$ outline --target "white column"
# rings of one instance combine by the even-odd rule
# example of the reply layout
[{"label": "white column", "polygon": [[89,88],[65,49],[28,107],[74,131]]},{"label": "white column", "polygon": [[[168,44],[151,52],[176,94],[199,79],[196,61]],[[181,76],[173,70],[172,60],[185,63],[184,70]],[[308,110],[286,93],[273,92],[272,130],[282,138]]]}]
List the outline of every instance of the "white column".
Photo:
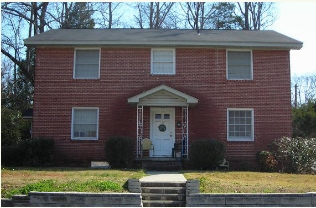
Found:
[{"label": "white column", "polygon": [[141,155],[141,141],[143,137],[143,106],[141,105],[137,105],[137,144],[136,142],[137,150],[136,152],[137,158]]},{"label": "white column", "polygon": [[189,143],[188,132],[188,106],[182,106],[182,155],[188,158],[188,147]]}]

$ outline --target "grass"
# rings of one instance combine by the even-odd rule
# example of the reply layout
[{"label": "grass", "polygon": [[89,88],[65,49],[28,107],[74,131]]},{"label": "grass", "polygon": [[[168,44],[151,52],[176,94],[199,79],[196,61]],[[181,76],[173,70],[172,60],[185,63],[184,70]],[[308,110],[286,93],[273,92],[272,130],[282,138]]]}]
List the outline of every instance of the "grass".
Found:
[{"label": "grass", "polygon": [[[10,198],[14,195],[19,194],[26,194],[32,191],[55,192],[61,191],[84,192],[127,192],[127,179],[132,178],[140,179],[147,174],[142,170],[128,170],[96,169],[68,168],[3,168],[1,171],[1,198]],[[316,175],[310,175],[291,174],[275,173],[245,172],[193,171],[181,171],[187,179],[200,179],[200,189],[201,193],[303,193],[316,191]]]},{"label": "grass", "polygon": [[127,180],[130,178],[134,178],[138,179],[146,175],[143,170],[115,170],[93,169],[71,168],[43,168],[45,169],[37,168],[7,168],[1,170],[1,198],[10,198],[14,195],[19,194],[26,194],[31,191],[54,192],[64,191],[85,192],[127,192]]},{"label": "grass", "polygon": [[277,173],[248,172],[192,172],[182,171],[186,179],[200,179],[200,189],[201,193],[297,193],[316,192],[316,176],[314,175],[293,174]]}]

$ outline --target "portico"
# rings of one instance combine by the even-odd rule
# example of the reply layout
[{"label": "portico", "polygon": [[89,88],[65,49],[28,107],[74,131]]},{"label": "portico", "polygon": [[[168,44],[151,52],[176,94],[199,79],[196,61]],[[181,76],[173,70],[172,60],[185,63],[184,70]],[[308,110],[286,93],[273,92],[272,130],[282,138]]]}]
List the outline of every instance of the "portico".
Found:
[{"label": "portico", "polygon": [[[174,152],[172,150],[174,147],[175,143],[180,143],[181,147],[181,156],[187,158],[188,158],[189,132],[189,120],[188,115],[189,107],[193,107],[198,103],[198,99],[165,85],[161,85],[141,93],[128,99],[128,103],[136,105],[137,117],[137,124],[136,128],[137,134],[137,140],[136,144],[137,152],[136,157],[139,158],[142,154],[141,142],[143,138],[149,137],[153,144],[153,150],[150,151],[149,156],[157,158],[160,157],[173,157]],[[149,125],[149,132],[144,136],[144,126],[146,121],[146,125]],[[149,109],[149,113],[144,116],[144,108]]]}]

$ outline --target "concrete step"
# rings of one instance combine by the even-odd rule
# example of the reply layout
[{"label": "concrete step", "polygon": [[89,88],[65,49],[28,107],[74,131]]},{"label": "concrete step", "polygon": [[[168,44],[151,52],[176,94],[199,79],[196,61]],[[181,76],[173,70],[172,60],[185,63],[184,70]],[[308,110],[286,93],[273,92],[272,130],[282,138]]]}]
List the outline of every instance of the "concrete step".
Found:
[{"label": "concrete step", "polygon": [[186,187],[186,182],[141,182],[141,187]]},{"label": "concrete step", "polygon": [[164,200],[166,201],[158,200],[159,201],[154,200],[146,201],[148,200],[143,200],[143,207],[184,207],[186,205],[185,202],[186,201],[170,201]]},{"label": "concrete step", "polygon": [[142,193],[146,193],[161,194],[185,194],[186,192],[186,188],[184,187],[142,187]]},{"label": "concrete step", "polygon": [[144,207],[181,207],[186,205],[186,182],[141,182],[142,202]]},{"label": "concrete step", "polygon": [[186,194],[157,194],[147,193],[143,193],[142,196],[142,200],[153,201],[185,201]]}]

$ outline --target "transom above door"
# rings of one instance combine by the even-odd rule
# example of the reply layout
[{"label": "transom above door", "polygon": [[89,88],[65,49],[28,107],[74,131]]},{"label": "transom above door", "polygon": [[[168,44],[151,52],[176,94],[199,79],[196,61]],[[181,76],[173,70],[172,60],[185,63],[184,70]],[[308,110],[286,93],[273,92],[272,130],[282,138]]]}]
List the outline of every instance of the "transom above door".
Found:
[{"label": "transom above door", "polygon": [[151,115],[150,113],[151,116],[150,121],[151,119],[150,128],[150,139],[151,139],[154,146],[154,151],[151,151],[150,154],[151,157],[171,157],[172,155],[172,148],[174,147],[175,139],[175,108],[153,107],[151,109],[150,107]]}]

